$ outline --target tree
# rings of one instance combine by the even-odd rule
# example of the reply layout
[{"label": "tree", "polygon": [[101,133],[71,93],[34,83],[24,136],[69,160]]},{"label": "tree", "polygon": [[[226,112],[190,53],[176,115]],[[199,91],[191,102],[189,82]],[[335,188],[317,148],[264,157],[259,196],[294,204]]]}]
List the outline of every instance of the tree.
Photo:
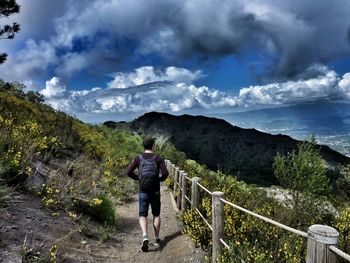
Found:
[{"label": "tree", "polygon": [[327,167],[326,163],[322,158],[318,149],[315,138],[311,137],[310,141],[306,141],[299,144],[297,149],[290,152],[285,156],[278,153],[275,158],[273,166],[275,175],[281,185],[289,190],[292,199],[290,204],[293,209],[293,214],[290,223],[300,225],[302,220],[303,219],[310,218],[316,214],[322,204],[323,197],[328,196],[332,190],[328,179],[326,175],[327,171]]},{"label": "tree", "polygon": [[25,96],[26,100],[30,101],[31,102],[36,104],[40,104],[44,102],[44,96],[38,92],[36,91],[28,91]]},{"label": "tree", "polygon": [[337,181],[336,184],[340,192],[343,196],[349,203],[350,199],[350,165],[346,165],[346,166],[341,167],[340,174],[340,176]]},{"label": "tree", "polygon": [[[20,11],[20,7],[16,2],[16,0],[1,0],[0,3],[0,18],[5,18]],[[15,35],[20,29],[20,25],[14,22],[12,25],[6,24],[2,26],[1,24],[0,26],[0,39],[13,39]],[[0,64],[4,62],[7,58],[7,54],[5,53],[0,53]]]},{"label": "tree", "polygon": [[4,82],[4,81],[0,79],[0,91],[4,91],[10,93],[16,97],[24,99],[26,94],[25,95],[25,91],[24,91],[26,87],[25,85],[18,82],[8,83],[10,82]]}]

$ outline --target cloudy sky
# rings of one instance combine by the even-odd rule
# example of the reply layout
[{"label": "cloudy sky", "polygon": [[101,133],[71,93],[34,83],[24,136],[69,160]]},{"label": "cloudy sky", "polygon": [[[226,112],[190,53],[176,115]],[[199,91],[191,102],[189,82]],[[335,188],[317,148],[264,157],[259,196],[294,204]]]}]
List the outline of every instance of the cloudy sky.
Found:
[{"label": "cloudy sky", "polygon": [[219,1],[197,0],[64,0],[57,1],[39,0],[17,0],[21,7],[20,14],[0,19],[0,25],[14,21],[21,25],[21,30],[13,40],[0,40],[0,51],[8,53],[8,60],[0,66],[0,78],[9,81],[18,81],[26,84],[28,89],[41,92],[52,106],[85,120],[94,122],[107,119],[122,120],[129,119],[149,111],[164,111],[177,114],[185,112],[204,113],[259,108],[300,103],[324,99],[350,101],[350,0],[284,0],[223,0]]}]

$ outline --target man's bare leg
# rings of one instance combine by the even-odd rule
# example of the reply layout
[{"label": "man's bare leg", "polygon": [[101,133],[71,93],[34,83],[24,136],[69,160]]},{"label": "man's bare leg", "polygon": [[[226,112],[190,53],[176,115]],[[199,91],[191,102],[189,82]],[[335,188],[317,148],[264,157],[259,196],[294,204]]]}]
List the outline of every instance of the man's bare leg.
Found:
[{"label": "man's bare leg", "polygon": [[147,234],[147,217],[141,216],[140,215],[139,221],[143,236],[142,239],[142,246],[141,248],[143,252],[147,252],[149,248],[149,240]]},{"label": "man's bare leg", "polygon": [[160,216],[154,216],[153,219],[153,225],[155,234],[155,238],[158,239],[159,239],[159,234],[160,230],[161,222]]},{"label": "man's bare leg", "polygon": [[139,222],[142,232],[143,236],[146,236],[147,234],[147,217],[141,216],[140,215]]}]

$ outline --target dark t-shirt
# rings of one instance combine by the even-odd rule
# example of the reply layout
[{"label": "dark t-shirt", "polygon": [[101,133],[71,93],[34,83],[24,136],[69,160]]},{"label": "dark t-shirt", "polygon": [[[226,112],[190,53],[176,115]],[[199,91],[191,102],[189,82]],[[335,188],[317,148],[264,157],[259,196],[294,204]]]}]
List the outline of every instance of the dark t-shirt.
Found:
[{"label": "dark t-shirt", "polygon": [[[168,176],[168,171],[165,165],[164,159],[159,156],[156,156],[156,162],[158,170],[158,173],[161,172],[161,175],[159,179],[160,182],[166,180],[166,179]],[[137,174],[135,174],[136,167],[137,168],[138,168],[140,164],[140,160],[139,155],[137,155],[129,166],[127,171],[127,175],[131,178],[135,180],[137,180],[139,179]],[[154,153],[143,153],[142,155],[144,159],[149,159],[156,155],[152,154]],[[160,185],[158,184],[156,188],[158,189],[157,191],[161,190],[160,189]]]}]

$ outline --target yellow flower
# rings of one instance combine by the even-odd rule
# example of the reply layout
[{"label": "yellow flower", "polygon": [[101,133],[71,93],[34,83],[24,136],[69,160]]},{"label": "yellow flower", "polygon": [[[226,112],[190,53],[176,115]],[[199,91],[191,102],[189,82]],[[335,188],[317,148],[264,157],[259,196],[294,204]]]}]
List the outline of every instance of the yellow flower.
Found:
[{"label": "yellow flower", "polygon": [[28,174],[32,174],[32,168],[29,166],[27,166],[26,169],[26,173]]},{"label": "yellow flower", "polygon": [[68,214],[72,219],[76,219],[77,217],[77,215],[76,214],[72,212],[68,212]]},{"label": "yellow flower", "polygon": [[93,200],[92,200],[94,205],[96,206],[100,206],[103,202],[103,200],[97,198],[93,198]]},{"label": "yellow flower", "polygon": [[56,263],[56,259],[57,255],[58,247],[57,245],[53,245],[50,249],[50,253],[51,261],[52,263]]},{"label": "yellow flower", "polygon": [[111,172],[107,170],[103,172],[103,175],[107,177],[111,176]]},{"label": "yellow flower", "polygon": [[45,201],[45,205],[48,206],[54,203],[55,201],[54,200],[50,198],[51,199],[49,199]]}]

